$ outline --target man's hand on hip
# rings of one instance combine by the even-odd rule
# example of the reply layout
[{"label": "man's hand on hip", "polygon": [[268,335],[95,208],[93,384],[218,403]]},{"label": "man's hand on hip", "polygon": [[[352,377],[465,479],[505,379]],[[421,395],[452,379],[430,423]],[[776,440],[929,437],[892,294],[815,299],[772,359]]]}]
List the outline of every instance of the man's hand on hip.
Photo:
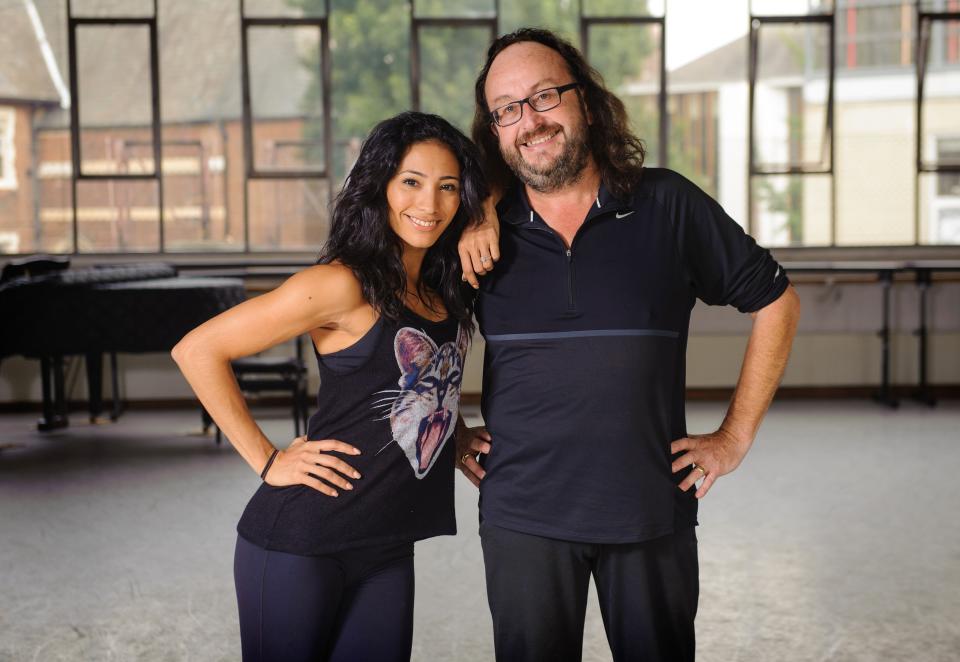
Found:
[{"label": "man's hand on hip", "polygon": [[481,426],[470,428],[457,426],[456,439],[457,466],[470,481],[478,488],[485,475],[485,471],[478,461],[478,454],[489,454],[491,446],[492,437],[485,427]]},{"label": "man's hand on hip", "polygon": [[738,440],[729,432],[721,428],[717,432],[700,435],[693,435],[673,441],[671,445],[671,454],[687,451],[672,462],[672,473],[694,467],[679,485],[680,490],[686,491],[696,484],[697,480],[704,479],[694,495],[699,499],[704,497],[718,478],[731,472],[737,468],[752,444]]}]

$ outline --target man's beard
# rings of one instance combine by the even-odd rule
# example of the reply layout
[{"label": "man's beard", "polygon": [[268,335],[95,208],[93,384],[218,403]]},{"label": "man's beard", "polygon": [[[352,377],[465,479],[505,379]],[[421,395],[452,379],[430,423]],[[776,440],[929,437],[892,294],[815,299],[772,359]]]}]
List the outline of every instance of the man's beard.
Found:
[{"label": "man's beard", "polygon": [[533,165],[525,160],[521,154],[519,144],[547,135],[562,128],[557,125],[540,128],[535,132],[518,137],[517,145],[505,152],[501,147],[501,153],[506,163],[511,170],[524,184],[541,193],[550,193],[575,183],[580,179],[587,164],[590,152],[586,134],[586,123],[580,123],[570,134],[566,134],[566,140],[560,154],[551,162],[542,166]]}]

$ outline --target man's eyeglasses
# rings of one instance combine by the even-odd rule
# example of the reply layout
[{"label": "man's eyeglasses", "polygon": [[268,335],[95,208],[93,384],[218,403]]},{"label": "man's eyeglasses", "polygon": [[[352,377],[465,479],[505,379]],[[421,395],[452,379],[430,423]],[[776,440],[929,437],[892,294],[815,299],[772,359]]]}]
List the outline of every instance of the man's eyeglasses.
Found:
[{"label": "man's eyeglasses", "polygon": [[534,111],[543,112],[557,107],[560,103],[563,92],[579,87],[579,83],[572,83],[561,86],[543,89],[536,92],[526,98],[510,102],[491,111],[491,117],[498,126],[504,127],[517,123],[522,117],[524,103],[528,104]]}]

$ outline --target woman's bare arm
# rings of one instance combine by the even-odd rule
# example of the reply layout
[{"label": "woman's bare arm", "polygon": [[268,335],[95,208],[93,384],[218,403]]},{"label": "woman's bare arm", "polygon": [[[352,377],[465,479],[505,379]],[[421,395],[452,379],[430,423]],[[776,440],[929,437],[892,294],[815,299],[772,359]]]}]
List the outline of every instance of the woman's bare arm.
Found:
[{"label": "woman's bare arm", "polygon": [[[257,353],[318,327],[336,328],[346,316],[365,305],[359,284],[349,269],[336,265],[318,265],[307,269],[291,277],[275,290],[249,300],[217,316],[188,333],[172,350],[172,356],[205,408],[251,468],[259,474],[275,448],[250,415],[230,366],[231,360]],[[340,441],[310,450],[315,454],[322,450],[333,450],[353,454],[356,449]],[[278,456],[270,475],[290,472]],[[332,464],[348,476],[357,473],[338,460]],[[347,482],[338,476],[324,478],[348,490]]]}]

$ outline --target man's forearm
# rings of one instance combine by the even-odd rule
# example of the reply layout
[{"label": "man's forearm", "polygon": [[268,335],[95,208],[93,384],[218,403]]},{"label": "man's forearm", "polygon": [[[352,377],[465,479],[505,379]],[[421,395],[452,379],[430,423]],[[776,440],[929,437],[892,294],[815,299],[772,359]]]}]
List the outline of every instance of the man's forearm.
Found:
[{"label": "man's forearm", "polygon": [[800,305],[796,292],[791,285],[781,297],[753,315],[754,322],[737,385],[721,429],[729,433],[739,442],[749,447],[754,438],[784,373],[799,319]]}]

